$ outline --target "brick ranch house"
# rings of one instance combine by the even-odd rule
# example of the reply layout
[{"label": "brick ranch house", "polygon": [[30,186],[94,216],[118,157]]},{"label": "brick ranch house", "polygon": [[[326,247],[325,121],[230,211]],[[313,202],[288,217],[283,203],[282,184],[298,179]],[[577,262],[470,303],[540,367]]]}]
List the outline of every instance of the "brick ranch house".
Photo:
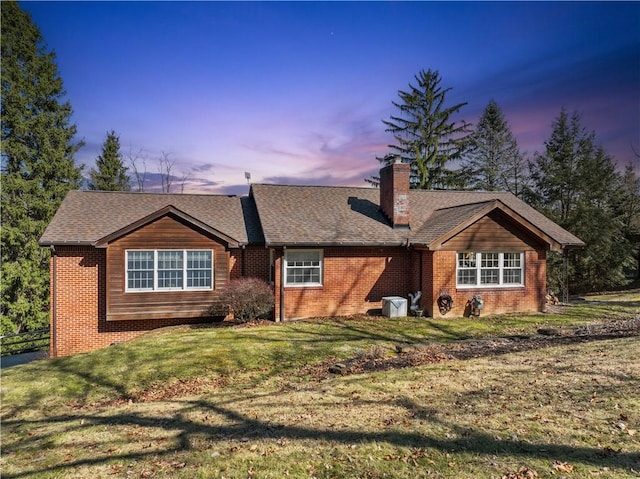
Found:
[{"label": "brick ranch house", "polygon": [[[211,320],[211,309],[219,292],[231,278],[256,277],[271,283],[275,296],[274,320],[357,314],[380,310],[383,297],[421,292],[420,305],[426,316],[455,318],[469,313],[470,299],[480,294],[484,303],[482,314],[542,311],[546,293],[546,252],[583,245],[582,241],[509,193],[409,190],[409,164],[396,163],[381,169],[381,188],[292,186],[253,184],[247,197],[232,196],[85,191],[70,191],[39,241],[51,249],[50,271],[51,291],[51,357],[92,350],[130,339],[155,328]],[[448,295],[452,301],[451,309],[441,308]]]}]

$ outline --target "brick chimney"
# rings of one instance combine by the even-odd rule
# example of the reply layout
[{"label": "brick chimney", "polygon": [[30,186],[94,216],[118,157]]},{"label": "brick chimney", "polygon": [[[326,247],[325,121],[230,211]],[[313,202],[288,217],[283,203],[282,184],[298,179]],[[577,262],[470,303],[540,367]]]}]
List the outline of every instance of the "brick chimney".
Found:
[{"label": "brick chimney", "polygon": [[410,221],[409,194],[410,182],[410,165],[407,163],[402,163],[398,157],[394,163],[388,165],[380,170],[380,208],[391,223],[394,229],[408,229]]}]

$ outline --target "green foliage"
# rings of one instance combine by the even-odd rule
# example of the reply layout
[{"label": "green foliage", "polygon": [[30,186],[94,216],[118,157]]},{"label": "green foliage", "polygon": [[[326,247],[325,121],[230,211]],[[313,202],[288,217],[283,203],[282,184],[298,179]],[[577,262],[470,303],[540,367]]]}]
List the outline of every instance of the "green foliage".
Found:
[{"label": "green foliage", "polygon": [[[529,200],[549,217],[584,241],[587,246],[570,253],[570,274],[573,287],[578,291],[590,291],[608,289],[620,286],[625,282],[624,269],[633,259],[629,242],[623,233],[623,224],[613,204],[620,181],[612,160],[595,141],[595,134],[587,132],[581,125],[580,116],[575,112],[570,118],[563,110],[553,124],[551,137],[545,142],[546,150],[544,154],[537,154],[531,166],[532,189],[528,192]],[[549,263],[550,277],[559,277],[560,273],[552,271],[557,265],[553,261]]]},{"label": "green foliage", "polygon": [[[392,102],[398,111],[398,115],[392,115],[389,120],[383,120],[387,132],[392,133],[397,143],[389,146],[392,150],[391,154],[377,160],[387,165],[392,157],[399,155],[403,162],[411,164],[411,182],[413,188],[426,189],[446,188],[458,185],[458,176],[446,167],[450,161],[460,159],[464,148],[468,125],[463,121],[458,123],[451,118],[467,103],[460,103],[449,107],[445,106],[446,95],[452,88],[441,88],[441,75],[436,71],[422,70],[415,77],[418,86],[409,85],[409,91],[399,91],[400,102]],[[376,184],[378,179],[374,178],[368,182]]]},{"label": "green foliage", "polygon": [[220,301],[232,311],[235,319],[241,322],[249,321],[271,312],[274,305],[274,297],[270,286],[265,282],[257,278],[241,278],[230,281],[220,295]]},{"label": "green foliage", "polygon": [[621,176],[619,181],[618,194],[613,198],[615,211],[622,223],[622,227],[624,236],[630,243],[634,260],[628,266],[627,270],[630,277],[635,278],[640,278],[640,177],[635,171],[633,165],[630,163],[626,165],[624,172]]},{"label": "green foliage", "polygon": [[519,149],[516,139],[511,131],[502,111],[496,102],[491,100],[485,109],[474,132],[469,137],[468,151],[464,154],[463,171],[467,187],[474,190],[495,191],[508,191],[517,196],[521,195],[527,176],[525,160]]},{"label": "green foliage", "polygon": [[128,191],[131,189],[130,184],[130,179],[127,173],[128,168],[124,166],[120,146],[119,138],[113,130],[107,133],[107,137],[102,147],[102,152],[96,161],[96,165],[97,169],[91,169],[90,176],[89,189],[93,190],[112,191]]},{"label": "green foliage", "polygon": [[31,21],[30,17],[14,2],[5,2],[1,8],[2,100],[1,138],[2,186],[2,229],[0,235],[2,251],[2,282],[0,314],[2,333],[41,328],[48,324],[49,281],[48,274],[49,252],[38,247],[38,239],[68,191],[79,187],[82,169],[75,166],[72,156],[83,144],[72,141],[77,129],[70,122],[72,112],[70,102],[63,102],[64,92],[61,78],[58,74],[54,54],[46,51],[40,31]]}]

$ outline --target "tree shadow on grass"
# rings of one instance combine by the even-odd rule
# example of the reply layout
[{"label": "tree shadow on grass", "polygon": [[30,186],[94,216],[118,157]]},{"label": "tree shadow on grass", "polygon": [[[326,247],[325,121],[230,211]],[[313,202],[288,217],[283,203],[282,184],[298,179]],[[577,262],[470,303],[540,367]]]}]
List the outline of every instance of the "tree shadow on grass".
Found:
[{"label": "tree shadow on grass", "polygon": [[[175,439],[168,442],[164,449],[151,448],[148,453],[144,450],[115,454],[117,443],[104,442],[99,449],[108,453],[45,466],[35,465],[29,470],[3,473],[4,478],[21,478],[39,474],[64,474],[77,468],[111,464],[115,461],[143,461],[147,458],[161,459],[174,453],[200,450],[193,444],[204,437],[210,441],[251,440],[307,440],[349,445],[353,444],[382,443],[397,447],[427,448],[446,453],[468,453],[482,455],[517,457],[522,459],[559,460],[619,470],[638,470],[640,466],[640,452],[616,451],[592,447],[538,442],[529,442],[517,439],[501,440],[480,430],[440,420],[437,410],[425,407],[406,397],[399,397],[390,404],[399,407],[408,414],[432,426],[430,430],[446,429],[452,432],[444,437],[435,433],[425,434],[409,430],[383,429],[379,431],[337,430],[326,427],[313,428],[267,421],[241,413],[233,408],[234,401],[220,402],[199,399],[174,403],[182,406],[173,415],[162,418],[147,416],[140,412],[107,414],[77,414],[63,415],[37,420],[26,420],[7,421],[3,426],[12,430],[19,429],[24,430],[44,428],[49,432],[32,436],[21,435],[21,439],[3,445],[5,456],[28,450],[38,450],[42,453],[56,448],[55,436],[76,434],[81,442],[84,427],[106,426],[111,429],[126,427],[150,429],[174,434]],[[221,426],[187,419],[193,413],[215,416],[223,421]],[[277,393],[253,397],[270,402],[278,400]],[[57,430],[51,425],[63,425],[63,431]],[[388,402],[379,402],[379,406],[389,406]]]}]

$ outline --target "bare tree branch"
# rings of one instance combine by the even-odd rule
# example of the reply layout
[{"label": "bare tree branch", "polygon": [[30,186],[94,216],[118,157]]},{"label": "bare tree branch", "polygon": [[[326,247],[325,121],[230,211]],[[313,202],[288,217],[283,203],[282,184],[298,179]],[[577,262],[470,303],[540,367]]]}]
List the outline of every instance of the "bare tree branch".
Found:
[{"label": "bare tree branch", "polygon": [[144,192],[144,186],[146,179],[147,170],[146,165],[146,156],[143,149],[138,149],[135,153],[132,148],[131,146],[126,156],[127,160],[136,182],[137,192]]},{"label": "bare tree branch", "polygon": [[191,179],[191,171],[190,169],[187,173],[183,171],[182,175],[180,179],[180,192],[182,195],[185,191],[185,189],[186,183],[190,181]]},{"label": "bare tree branch", "polygon": [[162,151],[159,160],[158,170],[160,174],[161,178],[161,185],[163,193],[170,193],[173,180],[173,178],[171,173],[175,165],[175,160],[170,159],[170,153]]}]

